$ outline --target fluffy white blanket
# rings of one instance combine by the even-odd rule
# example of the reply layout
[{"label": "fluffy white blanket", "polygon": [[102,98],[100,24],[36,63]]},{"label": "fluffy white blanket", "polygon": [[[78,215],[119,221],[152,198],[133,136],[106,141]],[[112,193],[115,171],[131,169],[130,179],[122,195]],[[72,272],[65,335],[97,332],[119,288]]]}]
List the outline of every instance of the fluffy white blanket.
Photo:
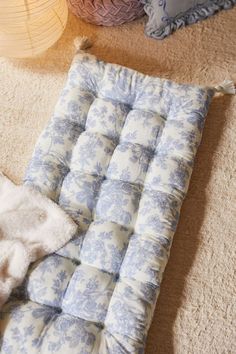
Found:
[{"label": "fluffy white blanket", "polygon": [[77,230],[77,226],[69,216],[56,204],[38,192],[26,186],[17,186],[1,173],[0,176],[0,307],[6,302],[13,288],[21,284],[25,276],[30,263],[60,248],[74,236]]}]

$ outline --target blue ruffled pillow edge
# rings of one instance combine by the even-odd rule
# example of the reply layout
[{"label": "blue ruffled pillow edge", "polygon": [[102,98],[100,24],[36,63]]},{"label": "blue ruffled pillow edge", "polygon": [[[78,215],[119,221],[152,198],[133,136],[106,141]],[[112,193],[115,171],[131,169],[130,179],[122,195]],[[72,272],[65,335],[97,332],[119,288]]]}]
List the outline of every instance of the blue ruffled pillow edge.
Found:
[{"label": "blue ruffled pillow edge", "polygon": [[158,0],[140,0],[144,5],[144,9],[148,15],[149,19],[146,25],[145,32],[147,35],[156,39],[163,39],[178,29],[184,26],[192,24],[205,19],[209,17],[222,10],[230,9],[236,4],[236,0],[216,0],[206,4],[196,6],[186,11],[176,15],[176,17],[170,19],[166,24],[162,24],[157,28],[153,25],[153,21],[155,23],[156,12],[153,6],[153,2]]}]

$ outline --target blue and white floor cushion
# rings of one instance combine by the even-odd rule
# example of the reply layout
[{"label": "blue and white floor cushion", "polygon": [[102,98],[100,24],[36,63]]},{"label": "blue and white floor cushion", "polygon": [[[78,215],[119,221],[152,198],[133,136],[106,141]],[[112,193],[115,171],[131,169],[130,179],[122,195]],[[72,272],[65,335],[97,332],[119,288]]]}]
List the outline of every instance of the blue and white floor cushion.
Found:
[{"label": "blue and white floor cushion", "polygon": [[105,63],[79,50],[75,57],[69,73],[68,80],[57,105],[52,119],[40,137],[25,177],[25,184],[34,187],[58,203],[75,220],[79,227],[77,236],[57,252],[33,264],[24,283],[4,306],[0,316],[1,353],[8,354],[60,353],[81,354],[143,354],[147,334],[155,307],[163,272],[167,262],[173,236],[178,222],[181,205],[186,194],[193,166],[194,158],[201,138],[205,117],[214,92],[212,88],[177,84],[170,81],[148,76],[118,65]]}]

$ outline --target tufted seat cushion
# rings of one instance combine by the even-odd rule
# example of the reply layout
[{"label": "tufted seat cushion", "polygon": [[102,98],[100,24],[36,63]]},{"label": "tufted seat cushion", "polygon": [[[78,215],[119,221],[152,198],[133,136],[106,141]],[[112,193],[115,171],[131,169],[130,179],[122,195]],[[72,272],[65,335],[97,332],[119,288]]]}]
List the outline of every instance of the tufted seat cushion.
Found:
[{"label": "tufted seat cushion", "polygon": [[107,64],[88,54],[77,53],[70,70],[68,80],[57,105],[53,117],[39,139],[24,182],[34,187],[57,202],[78,223],[79,231],[75,238],[57,252],[33,264],[24,284],[4,307],[0,317],[1,354],[20,353],[121,354],[143,354],[146,339],[158,295],[163,272],[166,265],[182,202],[186,194],[193,166],[193,161],[200,141],[205,118],[213,93],[213,89],[187,85],[180,85],[167,80],[147,76],[127,68],[112,64]]},{"label": "tufted seat cushion", "polygon": [[76,16],[80,17],[86,21],[97,25],[110,26],[120,25],[126,22],[129,22],[140,17],[144,15],[144,11],[143,6],[139,0],[68,0],[69,7]]}]

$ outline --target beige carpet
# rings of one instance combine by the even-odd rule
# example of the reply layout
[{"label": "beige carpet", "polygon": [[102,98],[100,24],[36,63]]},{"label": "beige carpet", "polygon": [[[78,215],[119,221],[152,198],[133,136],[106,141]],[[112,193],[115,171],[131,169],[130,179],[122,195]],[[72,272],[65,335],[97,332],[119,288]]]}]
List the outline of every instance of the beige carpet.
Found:
[{"label": "beige carpet", "polygon": [[[209,112],[201,146],[198,154],[189,192],[183,207],[181,218],[162,286],[157,308],[149,335],[146,354],[236,354],[236,340],[233,322],[236,318],[235,301],[235,277],[236,195],[235,171],[236,167],[236,97],[225,96],[214,99]],[[66,76],[73,54],[73,38],[78,35],[88,35],[95,43],[91,51],[106,60],[126,65],[146,73],[173,79],[179,82],[188,82],[200,84],[216,84],[227,78],[233,78],[236,82],[236,7],[232,10],[223,12],[208,20],[181,30],[163,41],[157,41],[147,38],[143,34],[144,19],[118,28],[99,28],[84,23],[71,16],[66,31],[60,41],[45,54],[39,57],[23,61],[0,59],[0,168],[16,181],[20,182],[38,136],[50,117]]]}]

